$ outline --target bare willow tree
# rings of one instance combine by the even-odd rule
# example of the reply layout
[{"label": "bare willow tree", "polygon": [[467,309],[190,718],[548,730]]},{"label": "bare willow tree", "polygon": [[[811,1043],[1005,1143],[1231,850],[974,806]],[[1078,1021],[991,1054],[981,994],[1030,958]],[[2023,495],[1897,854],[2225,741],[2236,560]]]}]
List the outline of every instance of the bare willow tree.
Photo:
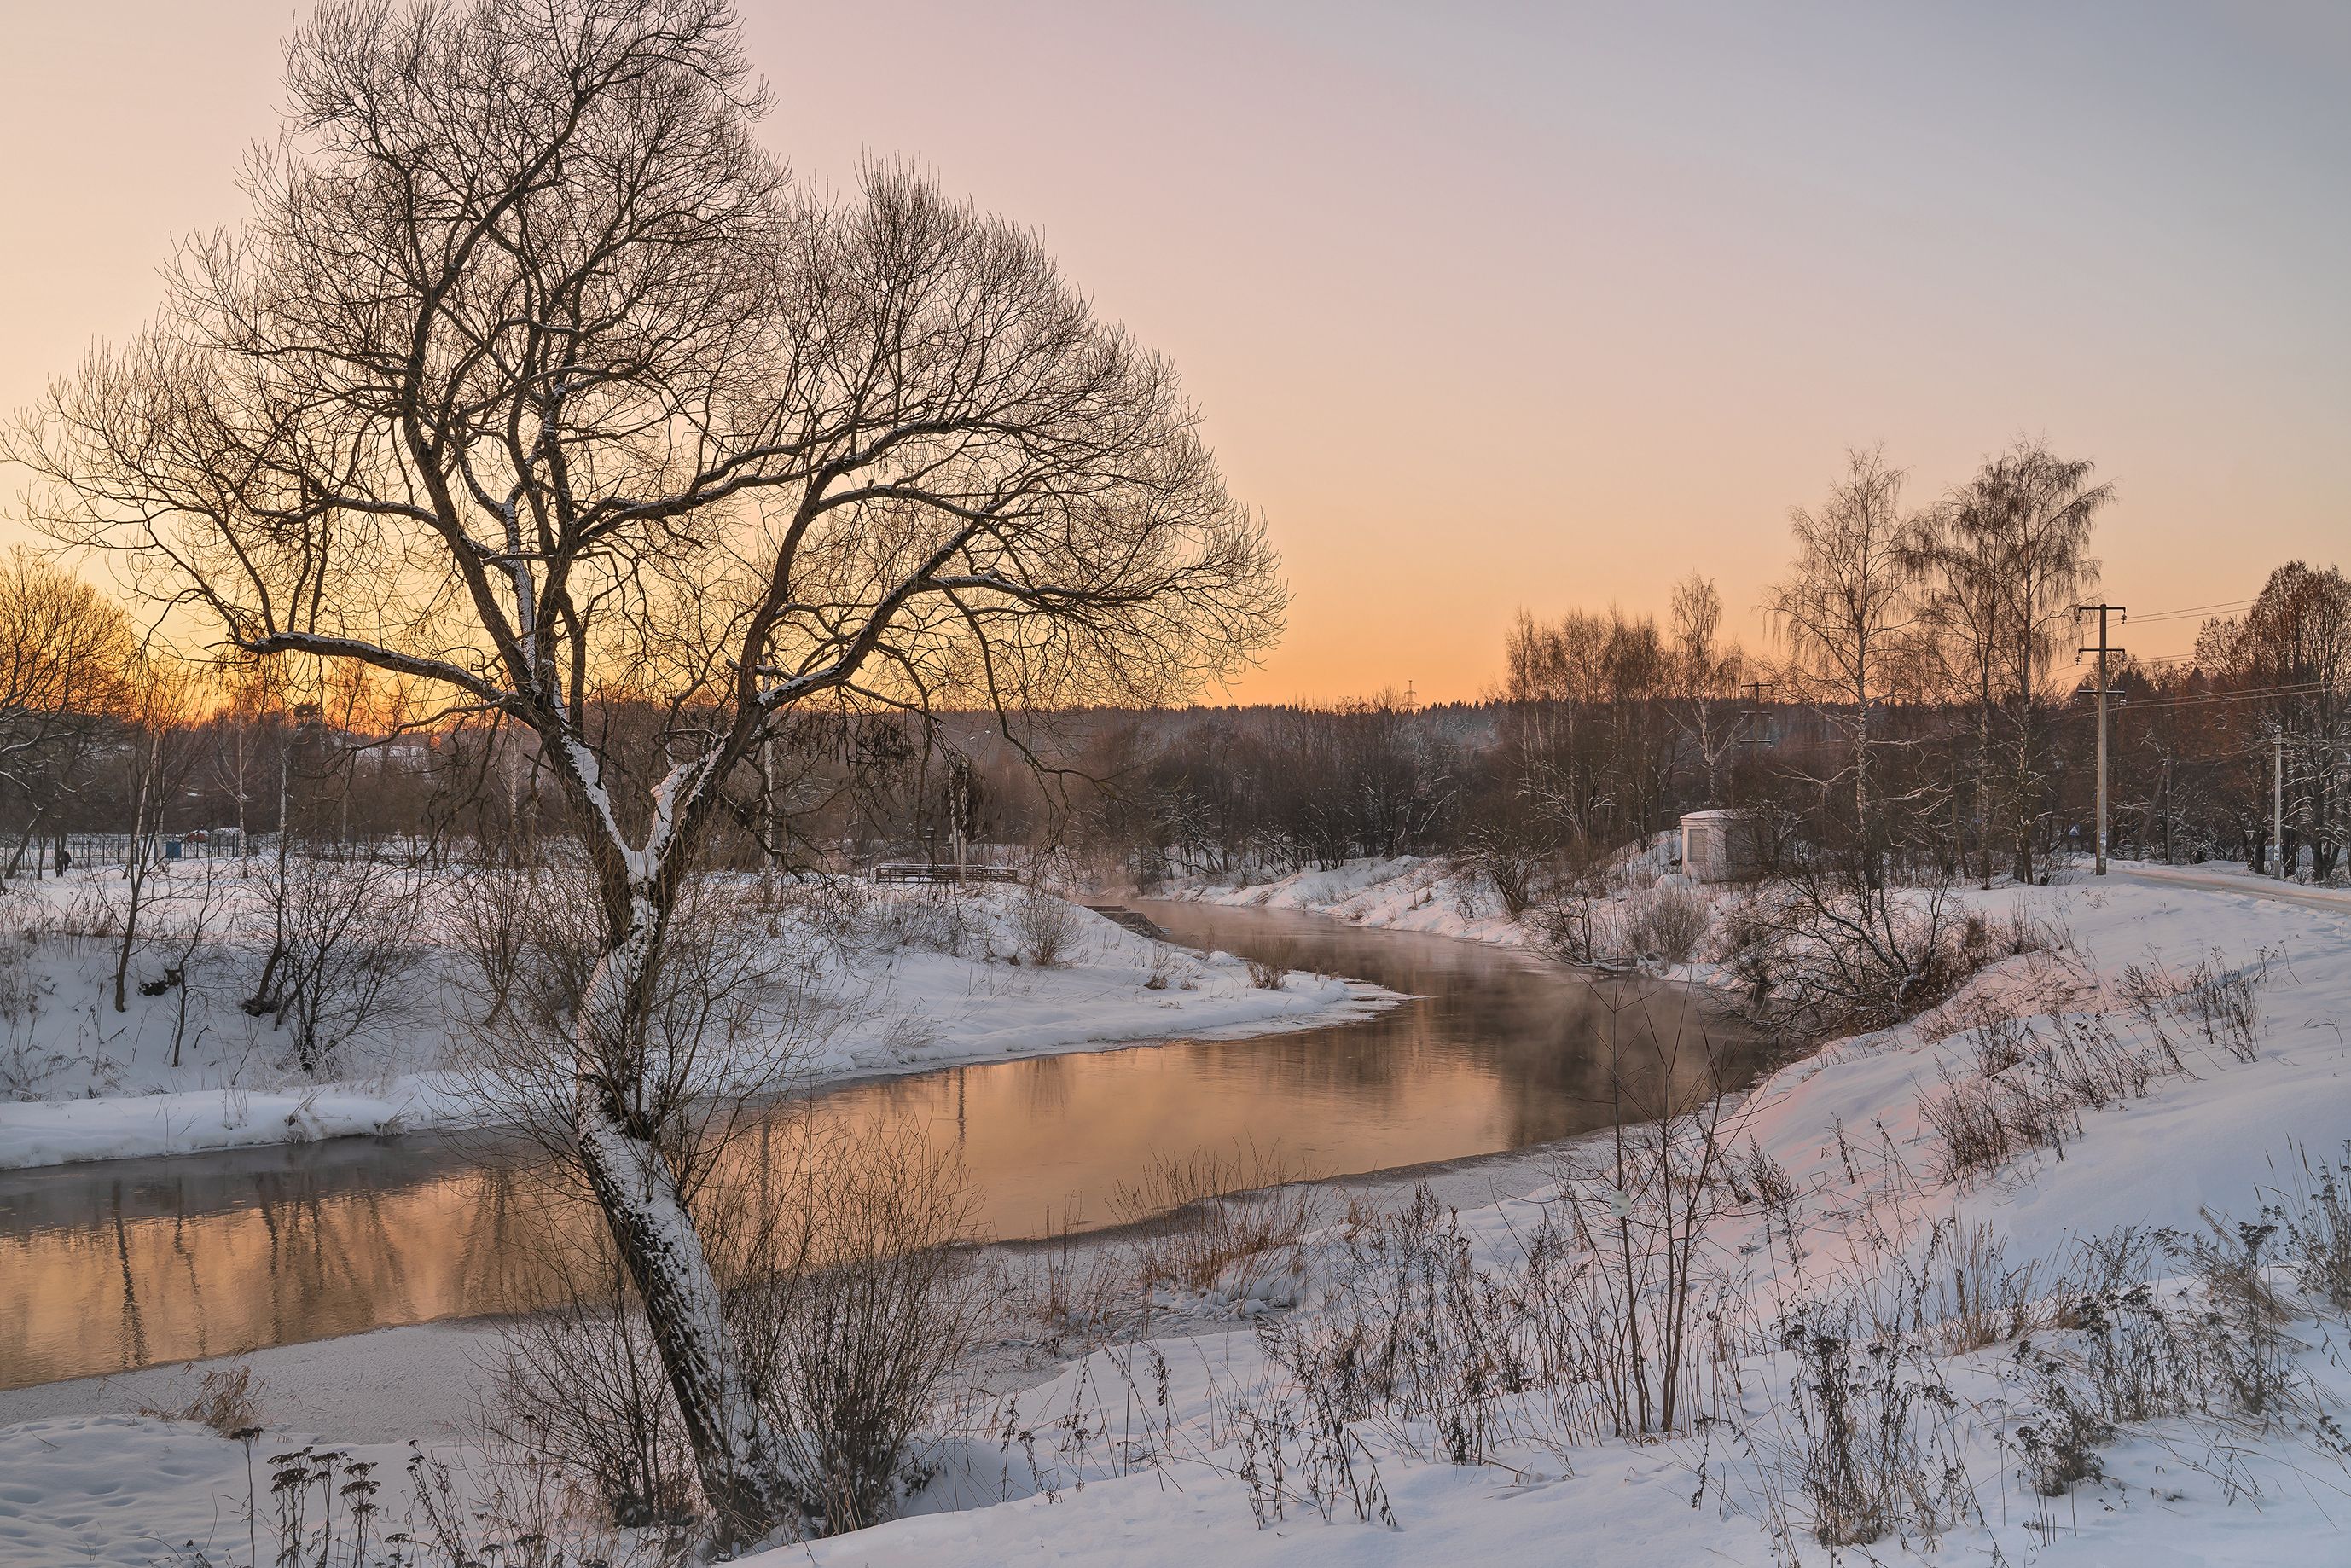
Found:
[{"label": "bare willow tree", "polygon": [[[567,1038],[547,1043],[573,1067],[572,1143],[646,1311],[721,1528],[737,1539],[775,1529],[800,1488],[726,1341],[716,1281],[664,1146],[652,1008],[666,930],[728,779],[787,716],[817,705],[923,710],[944,698],[1020,705],[1158,698],[1229,669],[1277,633],[1284,599],[1260,524],[1229,497],[1168,363],[1095,317],[1029,234],[946,198],[918,172],[874,166],[847,196],[800,191],[754,138],[766,89],[750,76],[726,0],[328,0],[287,46],[288,125],[248,162],[249,220],[184,247],[156,327],[129,346],[99,350],[17,424],[8,452],[43,476],[31,510],[59,538],[120,551],[135,581],[157,598],[205,612],[242,651],[360,661],[528,729],[580,821],[597,895],[599,955]],[[610,750],[592,714],[622,694],[665,715],[643,770]]]},{"label": "bare willow tree", "polygon": [[1848,453],[1847,470],[1818,513],[1795,508],[1791,517],[1798,550],[1792,578],[1771,588],[1766,606],[1794,658],[1792,673],[1834,714],[1851,747],[1847,768],[1854,831],[1866,874],[1874,879],[1879,810],[1872,789],[1872,708],[1891,692],[1915,619],[1909,561],[1917,547],[1917,522],[1901,510],[1902,474],[1874,451]]}]

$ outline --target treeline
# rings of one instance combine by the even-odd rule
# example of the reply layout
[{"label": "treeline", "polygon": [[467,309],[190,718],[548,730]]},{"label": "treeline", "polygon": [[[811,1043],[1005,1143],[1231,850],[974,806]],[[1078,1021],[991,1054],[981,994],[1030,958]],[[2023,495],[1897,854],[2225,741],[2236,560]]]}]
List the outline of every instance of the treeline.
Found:
[{"label": "treeline", "polygon": [[[1611,610],[1521,617],[1501,633],[1502,681],[1486,701],[1419,706],[1389,693],[1341,704],[1033,715],[804,714],[732,778],[713,853],[721,863],[812,866],[1055,850],[1134,879],[1275,874],[1366,856],[1448,852],[1512,861],[1593,859],[1708,805],[1755,809],[1813,845],[1850,849],[1865,864],[1954,877],[2032,879],[2095,834],[2095,686],[2093,532],[2113,493],[2083,465],[2022,444],[1923,508],[1904,507],[1904,476],[1874,454],[1856,454],[1821,507],[1793,514],[1794,562],[1766,600],[1777,647],[1766,657],[1725,638],[1720,594],[1698,574],[1676,587],[1664,620]],[[19,551],[0,570],[0,829],[8,874],[38,873],[72,833],[208,834],[214,852],[284,831],[317,845],[396,841],[424,856],[515,857],[573,827],[533,742],[489,715],[434,709],[425,695],[378,675],[282,659],[192,666],[148,653],[119,604],[47,561]],[[2351,587],[2336,567],[2280,566],[2250,602],[2110,614],[2109,630],[2189,619],[2200,623],[2193,656],[2108,661],[2111,851],[2151,859],[2284,861],[2321,881],[2343,873],[2351,822]],[[590,701],[609,767],[649,784],[665,766],[666,713],[632,698]]]}]

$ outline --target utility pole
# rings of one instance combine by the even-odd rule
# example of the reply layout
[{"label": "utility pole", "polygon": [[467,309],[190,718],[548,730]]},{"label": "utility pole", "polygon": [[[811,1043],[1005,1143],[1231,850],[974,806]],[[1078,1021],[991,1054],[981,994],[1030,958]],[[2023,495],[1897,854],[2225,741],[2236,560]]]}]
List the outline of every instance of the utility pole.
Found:
[{"label": "utility pole", "polygon": [[2097,726],[2095,875],[2107,875],[2108,810],[2107,804],[2108,753],[2109,657],[2126,651],[2108,643],[2108,613],[2126,620],[2124,606],[2099,603],[2075,606],[2075,615],[2095,612],[2098,617],[2098,641],[2095,650],[2086,647],[2077,648],[2077,654],[2095,651],[2097,655]]},{"label": "utility pole", "polygon": [[2174,835],[2173,757],[2170,750],[2165,749],[2164,758],[2165,862],[2168,866],[2175,862]]},{"label": "utility pole", "polygon": [[2272,841],[2276,861],[2276,878],[2286,881],[2291,875],[2291,867],[2287,864],[2283,836],[2283,734],[2282,725],[2271,737],[2273,752],[2273,779]]}]

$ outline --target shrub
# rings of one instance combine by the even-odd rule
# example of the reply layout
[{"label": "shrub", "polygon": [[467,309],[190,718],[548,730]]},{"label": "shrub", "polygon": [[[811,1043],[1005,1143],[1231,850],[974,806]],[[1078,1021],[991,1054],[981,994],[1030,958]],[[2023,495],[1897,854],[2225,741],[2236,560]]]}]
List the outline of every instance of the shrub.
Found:
[{"label": "shrub", "polygon": [[806,1490],[800,1504],[811,1533],[831,1534],[879,1523],[927,1479],[915,1450],[915,1433],[961,1361],[979,1309],[966,1250],[974,1197],[958,1166],[932,1150],[914,1129],[797,1130],[786,1156],[716,1200],[737,1213],[760,1217],[751,1228],[715,1226],[737,1284],[727,1294],[728,1324],[758,1397]]},{"label": "shrub", "polygon": [[493,1435],[561,1468],[590,1489],[612,1523],[626,1528],[684,1523],[696,1517],[698,1494],[692,1451],[644,1315],[635,1302],[621,1262],[601,1224],[593,1221],[579,1243],[540,1260],[558,1276],[558,1299],[544,1311],[507,1320],[492,1384]]},{"label": "shrub", "polygon": [[1774,1030],[1816,1035],[1858,1032],[1888,1027],[1945,1002],[1973,973],[2008,954],[1985,922],[1970,915],[1942,885],[1901,889],[1842,874],[1834,867],[1799,867],[1791,873],[1767,882],[1725,914],[1717,952],[1747,990],[1747,1010],[1757,1023]]},{"label": "shrub", "polygon": [[1040,967],[1055,967],[1065,961],[1080,933],[1079,911],[1069,903],[1036,887],[1029,887],[1013,901],[1012,921],[1021,960]]},{"label": "shrub", "polygon": [[1635,956],[1667,965],[1687,963],[1707,934],[1711,921],[1711,903],[1698,889],[1685,885],[1656,885],[1636,904],[1626,927],[1626,942]]},{"label": "shrub", "polygon": [[[915,1429],[960,1362],[978,1310],[964,1250],[972,1197],[958,1171],[908,1129],[819,1129],[796,1122],[735,1149],[696,1199],[705,1243],[725,1291],[726,1323],[751,1386],[803,1488],[800,1512],[810,1534],[828,1534],[880,1522],[924,1479],[914,1448]],[[615,1525],[674,1526],[704,1516],[691,1447],[644,1318],[601,1224],[568,1251],[546,1259],[562,1288],[552,1309],[509,1322],[495,1391],[496,1433],[590,1487]]]}]

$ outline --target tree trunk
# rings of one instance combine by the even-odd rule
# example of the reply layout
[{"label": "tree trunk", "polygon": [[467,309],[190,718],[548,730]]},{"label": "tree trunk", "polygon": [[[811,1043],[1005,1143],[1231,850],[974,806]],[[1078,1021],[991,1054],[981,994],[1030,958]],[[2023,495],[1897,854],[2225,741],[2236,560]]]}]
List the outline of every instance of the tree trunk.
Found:
[{"label": "tree trunk", "polygon": [[2032,802],[2031,699],[2029,692],[2021,697],[2017,720],[2017,761],[2011,808],[2016,836],[2012,871],[2017,883],[2032,886],[2034,878],[2032,834],[2036,815]]},{"label": "tree trunk", "polygon": [[781,1466],[778,1448],[726,1342],[720,1291],[672,1171],[656,1145],[630,1134],[606,1107],[582,1104],[578,1129],[581,1160],[643,1307],[695,1453],[703,1489],[719,1520],[722,1542],[730,1545],[758,1540],[783,1523],[799,1493]]},{"label": "tree trunk", "polygon": [[641,891],[632,896],[629,930],[604,956],[580,1003],[575,1133],[582,1165],[642,1305],[694,1451],[704,1492],[717,1517],[722,1546],[758,1541],[783,1524],[804,1492],[785,1470],[780,1449],[727,1342],[721,1293],[673,1166],[653,1137],[631,1124],[615,1102],[612,1063],[617,1042],[644,1040],[658,923],[651,899]]}]

